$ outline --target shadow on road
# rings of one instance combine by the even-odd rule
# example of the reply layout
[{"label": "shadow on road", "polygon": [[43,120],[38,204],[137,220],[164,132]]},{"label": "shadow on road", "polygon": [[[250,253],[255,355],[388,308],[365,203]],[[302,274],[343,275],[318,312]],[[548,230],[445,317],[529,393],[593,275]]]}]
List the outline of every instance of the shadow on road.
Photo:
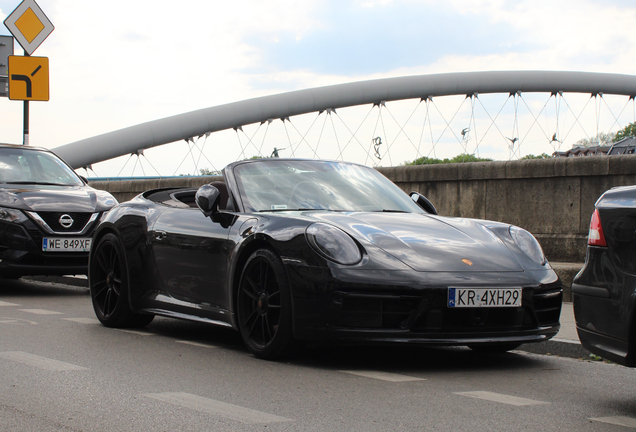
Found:
[{"label": "shadow on road", "polygon": [[333,346],[329,347],[308,347],[291,362],[308,367],[354,370],[380,370],[388,372],[394,371],[402,373],[408,372],[435,371],[464,371],[517,370],[521,368],[535,368],[542,365],[543,360],[538,357],[531,357],[516,353],[505,353],[491,354],[475,352],[466,347],[433,347],[411,346]]},{"label": "shadow on road", "polygon": [[58,283],[50,283],[26,279],[10,279],[0,278],[0,299],[8,297],[57,297],[80,296],[88,296],[89,292],[86,287],[74,286]]},{"label": "shadow on road", "polygon": [[[529,356],[513,352],[496,354],[477,353],[465,347],[382,346],[341,346],[321,344],[300,347],[292,357],[279,362],[305,367],[339,370],[374,370],[406,372],[439,371],[488,371],[517,370],[521,368],[540,368],[546,361],[537,356]],[[243,355],[248,353],[238,332],[208,324],[184,321],[169,318],[157,317],[145,330],[167,337],[223,347]]]}]

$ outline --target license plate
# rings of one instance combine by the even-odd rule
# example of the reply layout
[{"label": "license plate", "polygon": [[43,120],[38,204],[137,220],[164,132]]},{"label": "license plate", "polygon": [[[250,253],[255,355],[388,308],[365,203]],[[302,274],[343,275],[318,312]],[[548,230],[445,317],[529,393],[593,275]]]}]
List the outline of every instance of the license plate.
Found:
[{"label": "license plate", "polygon": [[491,307],[520,307],[522,304],[522,288],[448,288],[448,308],[468,308]]},{"label": "license plate", "polygon": [[42,246],[42,250],[46,252],[89,252],[91,245],[92,238],[59,238],[43,238]]}]

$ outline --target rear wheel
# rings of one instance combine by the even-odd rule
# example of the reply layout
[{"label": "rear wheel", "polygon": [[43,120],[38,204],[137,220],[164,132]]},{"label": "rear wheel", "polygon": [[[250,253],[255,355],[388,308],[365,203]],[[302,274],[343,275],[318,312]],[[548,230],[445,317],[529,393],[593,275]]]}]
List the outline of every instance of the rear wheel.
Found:
[{"label": "rear wheel", "polygon": [[155,315],[134,313],[130,308],[129,299],[129,288],[125,258],[120,240],[115,234],[106,234],[98,243],[92,252],[89,267],[89,285],[94,309],[97,317],[102,324],[108,327],[141,327],[150,323]]},{"label": "rear wheel", "polygon": [[292,314],[290,290],[283,264],[280,258],[273,252],[268,249],[261,249],[254,252],[246,263],[241,276],[237,297],[237,311],[239,328],[243,339],[247,347],[256,357],[266,359],[277,359],[285,357],[291,353],[294,343],[292,329]]}]

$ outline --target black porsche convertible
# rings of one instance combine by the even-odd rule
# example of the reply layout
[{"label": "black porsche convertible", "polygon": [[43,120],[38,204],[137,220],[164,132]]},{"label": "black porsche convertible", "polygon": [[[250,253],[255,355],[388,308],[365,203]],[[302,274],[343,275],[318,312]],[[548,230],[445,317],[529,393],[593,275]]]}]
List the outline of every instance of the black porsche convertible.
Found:
[{"label": "black porsche convertible", "polygon": [[96,316],[106,327],[145,326],[157,315],[207,322],[239,330],[249,350],[257,357],[273,359],[289,355],[298,341],[320,340],[363,344],[412,343],[443,345],[465,345],[478,350],[507,351],[524,343],[546,341],[558,332],[563,288],[534,237],[523,229],[503,223],[439,216],[431,203],[419,193],[406,194],[374,169],[352,163],[271,158],[232,163],[223,170],[223,181],[193,188],[151,190],[113,208],[98,225],[89,259],[89,284]]}]

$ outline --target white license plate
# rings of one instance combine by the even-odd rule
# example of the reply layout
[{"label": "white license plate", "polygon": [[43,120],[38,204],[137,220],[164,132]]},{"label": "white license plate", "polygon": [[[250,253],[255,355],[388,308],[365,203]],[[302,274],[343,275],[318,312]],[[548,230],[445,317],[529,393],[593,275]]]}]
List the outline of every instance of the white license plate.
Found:
[{"label": "white license plate", "polygon": [[55,238],[43,238],[42,245],[42,250],[46,252],[86,252],[90,251],[92,238]]},{"label": "white license plate", "polygon": [[448,288],[448,308],[467,308],[490,307],[520,307],[522,304],[522,288]]}]

